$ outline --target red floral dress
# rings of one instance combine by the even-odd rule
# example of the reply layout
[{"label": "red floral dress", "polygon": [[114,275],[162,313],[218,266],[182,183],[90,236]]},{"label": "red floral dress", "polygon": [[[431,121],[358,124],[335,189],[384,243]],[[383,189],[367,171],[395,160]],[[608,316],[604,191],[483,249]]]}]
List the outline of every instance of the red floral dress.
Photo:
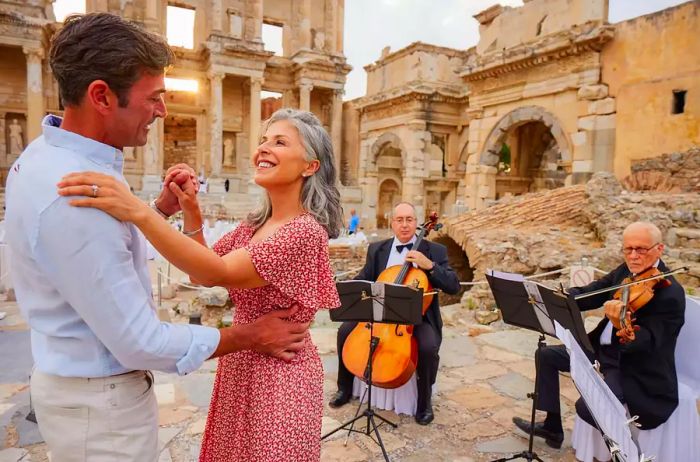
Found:
[{"label": "red floral dress", "polygon": [[[252,351],[237,352],[219,359],[210,407],[200,454],[200,462],[318,462],[320,458],[320,438],[323,404],[323,368],[317,349],[308,335],[305,346],[290,363]],[[244,223],[218,241],[213,248],[220,256],[245,246],[258,273],[270,285],[252,289],[231,289],[229,293],[235,305],[234,324],[246,324],[275,309],[287,308],[295,302],[302,306],[291,320],[299,322],[310,322],[318,309],[339,307],[340,303],[334,283],[328,255],[328,234],[308,212],[293,219],[264,240],[250,244],[255,229]]]}]

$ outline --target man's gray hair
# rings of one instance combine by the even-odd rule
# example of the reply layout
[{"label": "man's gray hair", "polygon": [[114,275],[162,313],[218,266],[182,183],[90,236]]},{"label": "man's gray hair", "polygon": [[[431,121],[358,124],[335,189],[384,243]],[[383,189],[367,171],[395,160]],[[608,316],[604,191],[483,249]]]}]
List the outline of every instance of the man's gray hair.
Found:
[{"label": "man's gray hair", "polygon": [[630,232],[638,230],[645,230],[648,234],[654,243],[663,243],[663,236],[661,231],[655,224],[648,222],[641,221],[637,221],[628,225],[623,232],[623,237]]},{"label": "man's gray hair", "polygon": [[[285,120],[293,124],[297,129],[306,152],[306,161],[319,160],[319,170],[304,179],[301,195],[302,206],[307,211],[325,228],[330,238],[337,238],[344,223],[342,208],[340,204],[340,195],[337,185],[337,173],[335,168],[333,148],[331,140],[328,134],[317,117],[310,112],[286,108],[278,110],[264,123],[262,133],[266,132],[270,125],[275,122]],[[271,215],[272,207],[269,196],[266,192],[259,207],[246,218],[256,228],[260,227]]]}]

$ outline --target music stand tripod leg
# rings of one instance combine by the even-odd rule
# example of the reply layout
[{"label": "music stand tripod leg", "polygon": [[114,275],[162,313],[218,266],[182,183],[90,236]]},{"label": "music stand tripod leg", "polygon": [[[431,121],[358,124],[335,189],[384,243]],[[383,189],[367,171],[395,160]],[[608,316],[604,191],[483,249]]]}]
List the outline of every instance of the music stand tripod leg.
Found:
[{"label": "music stand tripod leg", "polygon": [[[337,428],[326,434],[321,437],[321,441],[341,430],[349,427],[348,436],[352,431],[361,432],[358,430],[354,430],[354,425],[356,421],[365,417],[367,418],[366,428],[364,433],[369,436],[374,432],[377,437],[376,443],[380,446],[384,457],[387,462],[391,462],[381,439],[378,427],[374,420],[375,416],[392,427],[397,428],[397,424],[393,423],[379,415],[375,414],[371,407],[372,385],[372,364],[373,354],[378,343],[378,338],[374,338],[373,333],[374,323],[370,321],[370,341],[369,352],[365,377],[367,388],[365,392],[367,396],[367,408],[359,415],[359,406],[354,418],[342,424]],[[362,406],[362,399],[359,405]]]}]

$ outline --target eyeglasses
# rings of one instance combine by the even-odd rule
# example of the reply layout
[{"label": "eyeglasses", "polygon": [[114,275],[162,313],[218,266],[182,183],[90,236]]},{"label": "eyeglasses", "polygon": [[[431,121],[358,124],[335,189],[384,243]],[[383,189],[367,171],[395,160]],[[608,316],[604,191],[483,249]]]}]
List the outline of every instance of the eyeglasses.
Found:
[{"label": "eyeglasses", "polygon": [[622,248],[622,252],[624,255],[628,255],[632,254],[632,251],[638,253],[636,254],[641,256],[645,255],[652,249],[658,245],[660,243],[656,243],[651,246],[647,248],[641,247],[626,247]]},{"label": "eyeglasses", "polygon": [[405,218],[401,217],[397,218],[394,218],[393,221],[401,225],[405,223],[409,225],[413,224],[416,221],[415,218],[409,217]]}]

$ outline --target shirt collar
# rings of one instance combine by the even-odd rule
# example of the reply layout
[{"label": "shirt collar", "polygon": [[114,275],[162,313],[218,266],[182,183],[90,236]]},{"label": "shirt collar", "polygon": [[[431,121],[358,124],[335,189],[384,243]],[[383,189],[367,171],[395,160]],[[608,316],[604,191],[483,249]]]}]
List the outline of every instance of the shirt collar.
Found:
[{"label": "shirt collar", "polygon": [[122,173],[124,159],[122,151],[116,148],[67,130],[60,128],[63,118],[53,115],[47,115],[42,122],[43,135],[46,142],[50,145],[63,148],[68,149],[93,161],[101,165]]}]

